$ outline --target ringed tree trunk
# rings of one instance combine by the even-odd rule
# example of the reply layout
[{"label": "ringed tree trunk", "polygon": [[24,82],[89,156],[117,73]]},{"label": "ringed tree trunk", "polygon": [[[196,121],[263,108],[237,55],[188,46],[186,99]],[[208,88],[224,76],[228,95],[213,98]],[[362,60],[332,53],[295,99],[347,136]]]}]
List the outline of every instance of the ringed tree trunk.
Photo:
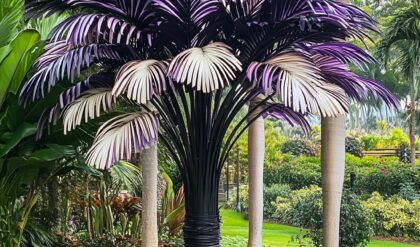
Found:
[{"label": "ringed tree trunk", "polygon": [[410,161],[413,169],[416,169],[416,106],[415,93],[413,89],[411,95],[410,110],[409,129],[410,150]]},{"label": "ringed tree trunk", "polygon": [[345,126],[346,116],[342,115],[337,117],[324,117],[321,121],[321,155],[322,177],[323,210],[323,247],[339,247],[339,238],[340,212],[342,193],[344,180],[345,164]]},{"label": "ringed tree trunk", "polygon": [[141,238],[142,246],[149,247],[158,247],[158,237],[157,214],[157,183],[158,169],[157,146],[157,142],[150,147],[150,148],[143,151],[141,155],[140,162],[142,166],[142,177],[143,181],[142,198],[142,203],[141,234]]},{"label": "ringed tree trunk", "polygon": [[[263,180],[264,158],[265,146],[264,125],[264,121],[263,117],[260,117],[251,124],[248,130],[248,167],[249,189],[249,205],[248,210],[249,220],[248,247],[261,247],[262,245],[263,212]],[[251,103],[250,109],[254,103],[254,102]]]}]

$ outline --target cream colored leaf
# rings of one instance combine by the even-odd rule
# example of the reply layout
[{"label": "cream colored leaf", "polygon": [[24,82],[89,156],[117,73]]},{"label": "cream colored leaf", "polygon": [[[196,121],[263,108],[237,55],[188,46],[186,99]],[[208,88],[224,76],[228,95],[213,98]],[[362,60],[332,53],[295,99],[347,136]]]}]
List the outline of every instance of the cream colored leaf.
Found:
[{"label": "cream colored leaf", "polygon": [[67,106],[63,113],[64,135],[73,130],[83,122],[87,122],[90,120],[100,116],[101,112],[106,112],[112,109],[112,105],[115,101],[115,97],[111,93],[111,88],[97,88],[88,90],[79,98]]}]

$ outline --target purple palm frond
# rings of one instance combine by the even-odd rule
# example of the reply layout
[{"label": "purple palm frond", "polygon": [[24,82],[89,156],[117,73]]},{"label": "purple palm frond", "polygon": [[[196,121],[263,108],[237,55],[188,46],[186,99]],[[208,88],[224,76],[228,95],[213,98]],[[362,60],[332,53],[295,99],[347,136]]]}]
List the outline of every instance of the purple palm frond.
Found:
[{"label": "purple palm frond", "polygon": [[264,3],[269,2],[266,0],[261,0],[239,1],[224,1],[224,0],[221,2],[225,5],[226,10],[232,19],[232,20],[236,20],[241,19],[247,21],[257,18],[260,13],[261,10]]},{"label": "purple palm frond", "polygon": [[114,0],[117,7],[123,11],[129,19],[135,20],[138,23],[143,26],[151,22],[151,20],[155,15],[149,8],[152,2],[151,0]]},{"label": "purple palm frond", "polygon": [[307,46],[306,45],[296,44],[295,48],[303,50],[312,54],[318,54],[322,56],[333,57],[340,61],[341,63],[348,64],[352,64],[356,65],[359,69],[366,69],[370,64],[378,62],[371,56],[363,50],[357,46],[353,44],[344,42],[327,42],[329,43],[317,44],[311,44]]},{"label": "purple palm frond", "polygon": [[346,65],[341,61],[335,57],[327,56],[314,55],[313,58],[314,61],[321,70],[324,76],[328,82],[335,84],[341,87],[345,91],[347,95],[359,101],[368,100],[371,94],[376,101],[382,99],[387,105],[391,106],[398,107],[399,104],[397,98],[390,93],[386,88],[375,82],[361,77],[357,75],[350,71]]},{"label": "purple palm frond", "polygon": [[225,44],[220,42],[215,42],[203,47],[197,47],[186,50],[177,55],[171,62],[168,70],[168,74],[170,78],[179,83],[183,83],[189,85],[197,90],[206,93],[223,88],[228,83],[236,78],[236,72],[242,70],[241,63],[231,52],[231,48]]},{"label": "purple palm frond", "polygon": [[125,21],[115,17],[99,14],[79,14],[70,17],[55,27],[51,34],[51,42],[55,43],[64,39],[66,44],[75,46],[84,45],[88,45],[94,43],[121,44],[121,43],[134,46],[138,45],[138,41],[143,34],[136,26],[132,25]]},{"label": "purple palm frond", "polygon": [[220,6],[218,0],[205,0],[207,1],[199,0],[153,0],[155,6],[164,13],[166,14],[166,17],[175,20],[183,25],[187,25],[191,21],[195,25],[199,26],[210,16],[218,11]]},{"label": "purple palm frond", "polygon": [[77,7],[84,8],[89,8],[93,10],[99,10],[105,13],[111,13],[123,16],[128,16],[122,9],[117,6],[113,0],[26,0],[25,10],[26,10],[26,18],[36,17],[40,17],[46,15],[50,15],[56,13],[61,13],[68,9],[77,8]]},{"label": "purple palm frond", "polygon": [[88,164],[100,169],[108,169],[116,162],[123,159],[131,161],[133,153],[138,153],[155,143],[158,137],[159,122],[157,114],[152,112],[148,113],[137,112],[135,113],[124,114],[116,117],[106,122],[99,128],[93,144],[86,156],[86,160]]},{"label": "purple palm frond", "polygon": [[142,61],[132,61],[122,66],[117,75],[115,84],[112,93],[116,96],[126,93],[128,98],[136,101],[140,104],[145,104],[151,100],[154,96],[158,96],[167,89],[169,81],[167,77],[167,74],[169,63],[165,61],[149,60]]},{"label": "purple palm frond", "polygon": [[23,87],[20,94],[20,103],[26,104],[30,101],[33,101],[42,97],[54,87],[59,80],[68,80],[73,82],[75,78],[81,76],[81,71],[89,67],[95,62],[99,61],[104,62],[108,61],[122,63],[137,58],[134,50],[127,46],[96,44],[92,44],[87,46],[79,47],[63,52],[63,48],[55,51],[61,55],[57,55],[53,53],[47,53],[46,56],[41,56],[36,63],[39,69]]},{"label": "purple palm frond", "polygon": [[310,29],[315,28],[317,24],[323,24],[322,29],[327,31],[331,29],[341,30],[347,33],[346,37],[354,37],[359,38],[362,42],[364,37],[369,37],[365,31],[368,30],[377,32],[378,30],[376,27],[375,22],[370,16],[363,11],[353,5],[327,0],[312,0],[308,2],[312,12],[305,18],[301,19],[301,28],[306,29]]},{"label": "purple palm frond", "polygon": [[99,88],[108,88],[112,87],[114,80],[115,75],[112,73],[100,73],[91,76],[85,80],[84,80],[73,85],[72,87],[68,88],[61,93],[60,93],[58,101],[54,106],[50,108],[45,110],[38,120],[37,129],[36,139],[38,140],[42,138],[44,131],[47,126],[48,129],[48,133],[50,133],[50,128],[49,124],[56,125],[61,116],[63,109],[70,104],[76,100],[81,94],[90,89]]},{"label": "purple palm frond", "polygon": [[321,70],[307,57],[300,53],[291,51],[279,55],[264,62],[252,62],[247,70],[247,77],[252,82],[266,94],[271,94],[273,90],[276,94],[285,105],[300,113],[314,113],[323,116],[334,116],[346,113],[348,108],[348,103],[343,90],[339,87],[333,84],[326,82],[322,76]]},{"label": "purple palm frond", "polygon": [[300,126],[305,132],[309,132],[311,128],[309,124],[304,115],[301,114],[294,111],[290,108],[282,104],[276,103],[266,103],[267,106],[268,104],[268,110],[262,115],[266,118],[267,117],[272,117],[285,122],[292,126]]}]

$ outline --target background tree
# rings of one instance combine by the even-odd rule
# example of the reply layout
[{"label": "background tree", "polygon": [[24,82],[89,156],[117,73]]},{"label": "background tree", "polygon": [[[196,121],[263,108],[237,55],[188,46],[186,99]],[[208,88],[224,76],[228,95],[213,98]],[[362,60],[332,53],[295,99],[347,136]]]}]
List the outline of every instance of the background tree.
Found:
[{"label": "background tree", "polygon": [[420,42],[420,9],[418,1],[414,1],[411,7],[401,10],[394,18],[385,31],[382,39],[377,49],[381,60],[385,62],[385,66],[390,60],[395,69],[401,71],[409,83],[410,81],[410,100],[407,108],[409,119],[410,156],[411,163],[414,169],[416,168],[415,154],[416,150],[416,115],[419,107],[417,102],[420,88]]},{"label": "background tree", "polygon": [[[351,62],[361,67],[374,60],[361,49],[348,43],[335,41],[350,37],[363,38],[366,30],[375,30],[374,21],[354,6],[327,0],[305,1],[238,1],[162,0],[146,1],[120,0],[93,1],[69,0],[62,1],[30,0],[27,6],[28,16],[60,12],[70,9],[79,9],[79,13],[71,16],[54,29],[44,53],[35,65],[37,71],[21,90],[20,101],[25,105],[46,95],[64,79],[75,82],[90,75],[87,80],[76,83],[61,94],[60,101],[41,118],[39,130],[43,129],[43,123],[56,123],[63,110],[65,132],[71,131],[84,122],[99,116],[101,112],[124,107],[137,111],[120,115],[107,121],[99,128],[93,144],[87,155],[87,162],[98,168],[107,169],[120,159],[132,159],[134,153],[140,152],[156,142],[158,135],[181,171],[185,187],[185,210],[184,240],[186,246],[219,246],[220,237],[218,203],[218,188],[221,171],[229,152],[239,137],[254,120],[261,116],[272,116],[292,124],[310,128],[303,115],[312,113],[330,117],[346,113],[348,106],[347,95],[357,100],[367,100],[371,94],[376,99],[382,98],[388,105],[397,105],[396,100],[387,90],[375,82],[356,76],[346,66]],[[242,107],[259,95],[265,96],[227,133],[231,123]],[[260,112],[249,120],[257,108]],[[152,104],[156,111],[146,105]]]}]

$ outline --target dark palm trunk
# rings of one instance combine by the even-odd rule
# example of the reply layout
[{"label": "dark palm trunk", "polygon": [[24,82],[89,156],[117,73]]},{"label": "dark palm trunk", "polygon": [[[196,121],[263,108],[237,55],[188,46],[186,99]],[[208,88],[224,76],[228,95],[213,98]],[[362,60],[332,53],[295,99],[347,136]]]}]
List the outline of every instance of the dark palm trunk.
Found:
[{"label": "dark palm trunk", "polygon": [[211,179],[203,177],[202,181],[197,179],[195,184],[191,184],[186,191],[185,197],[186,203],[186,212],[184,228],[184,239],[186,247],[216,247],[220,246],[220,219],[218,207],[218,179]]}]

